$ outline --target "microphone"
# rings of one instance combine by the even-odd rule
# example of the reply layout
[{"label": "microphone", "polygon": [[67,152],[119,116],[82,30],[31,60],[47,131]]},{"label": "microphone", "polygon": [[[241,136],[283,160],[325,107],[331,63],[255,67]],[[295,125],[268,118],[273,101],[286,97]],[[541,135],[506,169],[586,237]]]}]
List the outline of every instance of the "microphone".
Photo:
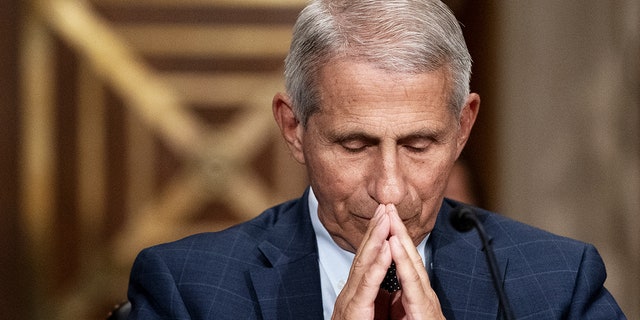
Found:
[{"label": "microphone", "polygon": [[488,236],[484,229],[483,225],[479,220],[475,212],[470,208],[466,206],[461,206],[452,210],[450,217],[450,223],[458,232],[467,232],[474,228],[478,231],[479,236],[482,243],[485,254],[490,271],[494,287],[498,296],[500,307],[503,312],[503,318],[507,320],[511,320],[515,319],[514,315],[506,295],[503,289],[500,279],[500,273],[495,254]]}]

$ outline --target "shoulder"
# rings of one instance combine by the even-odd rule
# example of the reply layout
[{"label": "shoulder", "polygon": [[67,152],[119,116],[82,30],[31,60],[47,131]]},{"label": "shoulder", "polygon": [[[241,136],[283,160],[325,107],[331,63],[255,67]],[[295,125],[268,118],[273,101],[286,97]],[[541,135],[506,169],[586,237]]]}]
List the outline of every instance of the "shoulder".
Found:
[{"label": "shoulder", "polygon": [[528,279],[537,283],[553,284],[554,290],[567,290],[575,285],[584,275],[589,281],[602,285],[606,277],[604,262],[595,247],[590,244],[546,231],[536,227],[522,223],[496,213],[481,209],[475,208],[478,215],[491,239],[491,243],[497,256],[502,257],[509,261],[507,268],[509,278],[522,279]]},{"label": "shoulder", "polygon": [[[482,209],[475,209],[491,239],[497,257],[502,257],[506,288],[510,295],[511,301],[520,304],[520,313],[542,315],[563,313],[563,317],[571,319],[596,318],[603,315],[612,319],[625,318],[614,299],[604,286],[606,271],[604,263],[596,248],[590,244],[546,231]],[[533,301],[532,296],[540,301],[544,300],[544,304],[538,305]],[[550,310],[539,309],[541,305],[549,306]]]},{"label": "shoulder", "polygon": [[171,273],[182,272],[181,269],[202,266],[210,268],[218,266],[223,267],[232,263],[240,268],[244,265],[249,266],[261,263],[257,247],[264,241],[273,241],[273,238],[284,233],[280,230],[287,230],[288,223],[282,221],[293,218],[295,208],[301,200],[297,199],[280,204],[269,209],[252,219],[221,231],[200,233],[189,236],[175,241],[159,244],[142,250],[136,259],[136,264],[152,265],[163,264]]},{"label": "shoulder", "polygon": [[[519,222],[500,214],[479,208],[473,208],[487,233],[491,239],[491,243],[497,255],[508,257],[511,264],[526,266],[526,270],[534,273],[548,271],[552,269],[576,272],[584,260],[593,257],[596,261],[601,261],[596,249],[590,244],[563,236],[555,234],[527,224]],[[474,243],[479,249],[482,245],[474,239],[479,237],[473,232],[461,236]],[[445,206],[453,208],[461,204],[447,199]],[[448,219],[448,215],[442,218]],[[457,232],[451,228],[451,232]]]},{"label": "shoulder", "polygon": [[479,216],[484,222],[484,226],[492,238],[495,250],[503,250],[516,249],[531,255],[539,254],[549,256],[551,250],[562,255],[573,254],[579,257],[586,250],[592,248],[590,244],[564,236],[556,234],[512,219],[496,213],[481,209],[476,209]]}]

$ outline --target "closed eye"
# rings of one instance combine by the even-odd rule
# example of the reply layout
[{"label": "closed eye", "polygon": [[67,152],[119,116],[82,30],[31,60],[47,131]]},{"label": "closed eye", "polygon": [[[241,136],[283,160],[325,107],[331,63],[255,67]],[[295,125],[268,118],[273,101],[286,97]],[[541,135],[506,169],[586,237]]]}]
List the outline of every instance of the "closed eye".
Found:
[{"label": "closed eye", "polygon": [[431,137],[419,135],[415,135],[417,136],[412,136],[405,138],[400,141],[401,145],[409,151],[415,153],[419,153],[426,152],[435,140]]},{"label": "closed eye", "polygon": [[357,133],[342,136],[338,136],[333,139],[335,143],[339,145],[343,148],[348,152],[352,153],[356,153],[361,152],[365,150],[369,147],[376,145],[378,142],[378,140],[365,134]]},{"label": "closed eye", "polygon": [[371,144],[360,140],[352,140],[348,141],[344,141],[339,144],[347,151],[351,153],[356,153],[364,151],[364,150],[370,146],[371,146]]},{"label": "closed eye", "polygon": [[425,152],[428,150],[429,144],[421,144],[419,145],[404,145],[405,148],[410,151],[416,153],[420,153]]}]

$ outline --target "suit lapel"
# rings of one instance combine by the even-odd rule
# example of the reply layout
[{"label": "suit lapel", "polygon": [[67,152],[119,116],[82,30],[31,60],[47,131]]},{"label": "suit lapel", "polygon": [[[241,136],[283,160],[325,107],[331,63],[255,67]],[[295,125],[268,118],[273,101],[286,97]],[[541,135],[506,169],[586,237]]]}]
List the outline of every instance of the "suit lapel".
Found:
[{"label": "suit lapel", "polygon": [[[446,319],[476,318],[480,316],[488,318],[496,318],[498,314],[498,299],[492,281],[491,276],[478,234],[475,230],[465,233],[459,233],[449,225],[449,213],[452,208],[450,203],[445,201],[438,215],[438,219],[430,239],[432,247],[433,278],[432,285],[438,296]],[[502,280],[504,280],[505,270],[507,263],[506,257],[502,257],[496,253],[499,266],[502,272]],[[481,220],[485,218],[481,216]]]},{"label": "suit lapel", "polygon": [[323,315],[321,290],[316,240],[309,216],[307,195],[307,191],[297,204],[286,211],[279,214],[279,220],[274,226],[274,237],[267,239],[259,244],[258,248],[264,260],[264,265],[254,267],[250,272],[251,279],[261,310],[264,319],[322,319]]}]

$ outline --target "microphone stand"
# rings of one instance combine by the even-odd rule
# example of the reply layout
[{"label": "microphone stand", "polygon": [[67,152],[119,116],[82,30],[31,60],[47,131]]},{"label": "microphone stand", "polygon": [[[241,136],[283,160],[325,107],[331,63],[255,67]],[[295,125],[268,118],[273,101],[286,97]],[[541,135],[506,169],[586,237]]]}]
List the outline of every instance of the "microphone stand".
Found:
[{"label": "microphone stand", "polygon": [[450,221],[454,228],[460,232],[466,232],[475,227],[477,230],[484,249],[487,262],[491,274],[493,285],[498,296],[500,307],[503,311],[503,318],[506,320],[514,320],[515,317],[503,288],[499,280],[500,278],[500,273],[497,261],[491,243],[482,223],[478,219],[474,211],[467,207],[463,207],[452,213]]}]

